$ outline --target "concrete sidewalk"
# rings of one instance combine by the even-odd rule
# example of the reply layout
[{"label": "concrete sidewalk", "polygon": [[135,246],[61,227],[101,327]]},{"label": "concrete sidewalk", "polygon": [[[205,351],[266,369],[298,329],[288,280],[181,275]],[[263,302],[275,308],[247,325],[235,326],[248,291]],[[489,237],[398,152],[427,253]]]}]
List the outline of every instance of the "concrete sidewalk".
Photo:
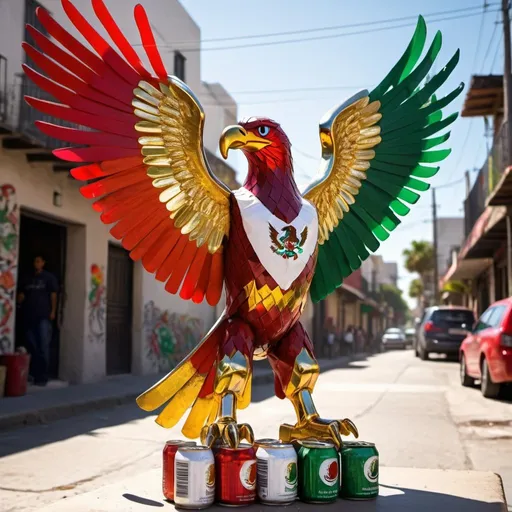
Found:
[{"label": "concrete sidewalk", "polygon": [[[131,402],[143,391],[151,386],[165,375],[152,374],[143,376],[125,375],[110,377],[97,383],[76,385],[56,384],[51,385],[47,388],[30,388],[29,393],[23,397],[5,398],[0,399],[0,430],[5,430],[27,425],[49,422],[85,413],[92,410],[109,408]],[[254,363],[253,385],[259,385],[273,382],[273,374],[267,361],[259,361]],[[366,357],[361,354],[353,357],[341,357],[333,359],[319,359],[320,369],[324,371],[346,365],[351,361]]]},{"label": "concrete sidewalk", "polygon": [[[358,501],[338,500],[334,503],[321,505],[304,503],[298,501],[288,506],[269,506],[258,504],[243,508],[254,512],[276,511],[301,512],[309,511],[378,512],[430,512],[434,511],[459,512],[506,512],[507,508],[500,476],[490,472],[465,471],[380,467],[380,490],[378,500],[366,501]],[[161,488],[161,469],[156,469],[141,474],[117,484],[107,485],[96,490],[58,501],[48,506],[39,509],[40,512],[111,512],[115,511],[132,512],[141,512],[164,507],[168,511],[177,510],[174,505],[163,500]],[[226,507],[215,505],[207,509],[213,511],[226,511]]]}]

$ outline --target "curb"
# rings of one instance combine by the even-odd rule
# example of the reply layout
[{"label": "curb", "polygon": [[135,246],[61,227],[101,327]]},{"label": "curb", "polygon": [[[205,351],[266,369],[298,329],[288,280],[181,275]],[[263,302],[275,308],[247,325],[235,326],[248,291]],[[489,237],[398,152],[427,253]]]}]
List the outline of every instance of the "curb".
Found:
[{"label": "curb", "polygon": [[[0,416],[0,431],[5,431],[24,426],[29,426],[48,423],[93,411],[105,409],[134,402],[140,391],[136,393],[132,392],[121,395],[108,396],[91,400],[84,400],[71,403],[45,407],[40,409]],[[365,354],[360,354],[350,357],[348,356],[337,358],[333,360],[324,360],[320,367],[322,371],[332,370],[350,362],[359,360],[365,357]],[[271,369],[253,376],[253,385],[259,385],[273,383],[275,377]]]}]

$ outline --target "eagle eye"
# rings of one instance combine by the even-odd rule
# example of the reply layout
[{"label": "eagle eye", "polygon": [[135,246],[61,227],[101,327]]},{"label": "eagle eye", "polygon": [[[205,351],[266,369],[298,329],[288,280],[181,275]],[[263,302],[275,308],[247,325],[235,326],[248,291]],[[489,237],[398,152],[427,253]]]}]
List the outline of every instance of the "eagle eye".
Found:
[{"label": "eagle eye", "polygon": [[269,134],[270,130],[270,127],[266,126],[260,126],[259,125],[258,130],[259,135],[264,137]]}]

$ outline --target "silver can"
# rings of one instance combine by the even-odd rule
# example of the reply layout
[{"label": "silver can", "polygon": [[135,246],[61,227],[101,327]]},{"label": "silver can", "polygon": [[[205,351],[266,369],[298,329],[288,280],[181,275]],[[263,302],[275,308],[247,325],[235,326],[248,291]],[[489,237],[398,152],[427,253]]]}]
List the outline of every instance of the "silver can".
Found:
[{"label": "silver can", "polygon": [[259,445],[256,453],[257,463],[258,496],[261,502],[268,505],[283,505],[293,503],[297,497],[298,478],[297,455],[294,448],[291,444],[263,442]]},{"label": "silver can", "polygon": [[177,506],[186,509],[201,509],[206,508],[213,504],[215,496],[215,469],[213,452],[210,448],[203,446],[184,446],[177,449],[175,460],[174,501]]}]

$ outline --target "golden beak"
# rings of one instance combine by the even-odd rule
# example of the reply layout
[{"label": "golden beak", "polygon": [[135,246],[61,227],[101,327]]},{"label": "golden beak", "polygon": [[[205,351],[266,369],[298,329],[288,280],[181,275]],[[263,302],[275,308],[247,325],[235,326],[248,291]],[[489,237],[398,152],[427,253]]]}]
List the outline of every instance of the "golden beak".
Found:
[{"label": "golden beak", "polygon": [[248,133],[241,125],[232,125],[225,128],[220,138],[219,143],[220,152],[225,159],[227,156],[229,149],[243,149],[250,152],[257,151],[271,144],[271,141],[258,136],[251,132]]}]

